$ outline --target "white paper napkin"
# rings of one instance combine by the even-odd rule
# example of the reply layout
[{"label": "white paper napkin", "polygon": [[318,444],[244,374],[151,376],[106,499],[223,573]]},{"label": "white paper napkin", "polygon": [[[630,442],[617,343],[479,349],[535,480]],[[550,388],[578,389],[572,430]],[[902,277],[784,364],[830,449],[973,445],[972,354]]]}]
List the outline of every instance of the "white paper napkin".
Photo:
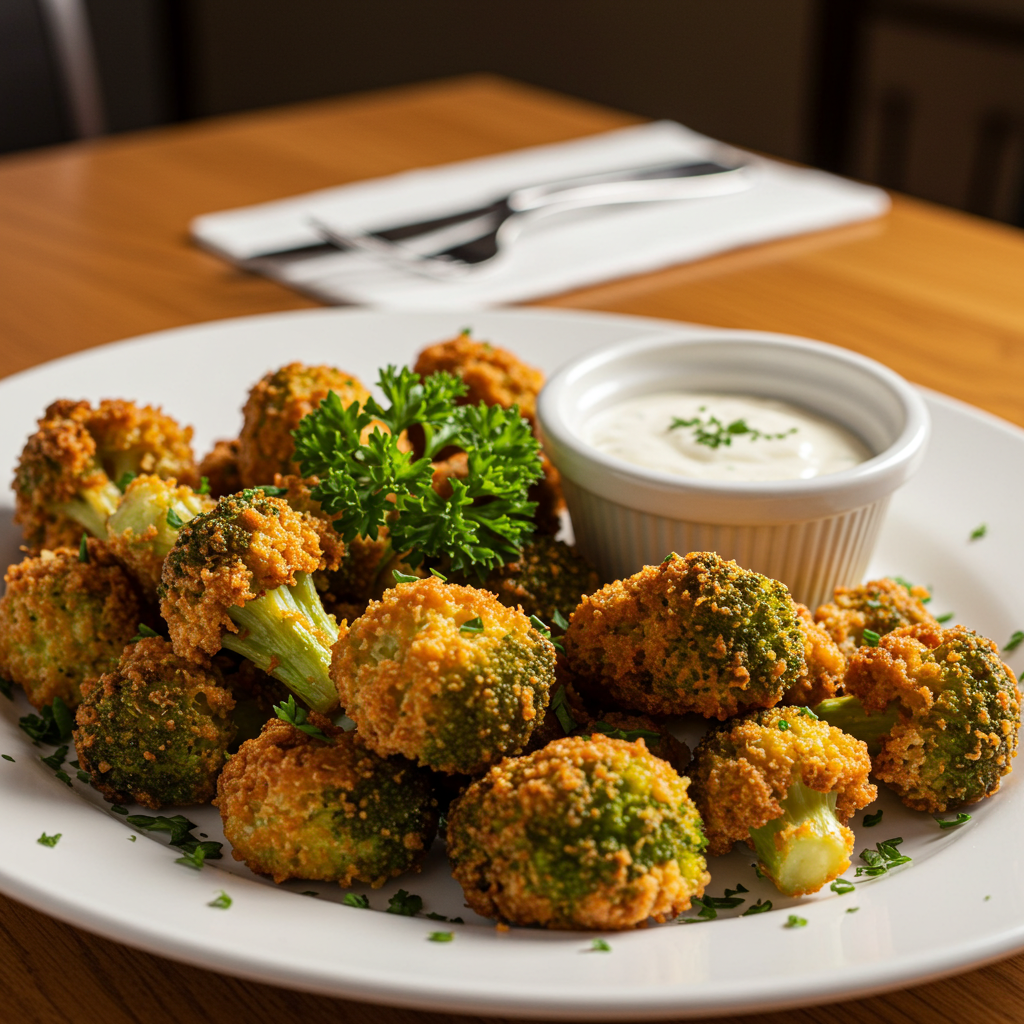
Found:
[{"label": "white paper napkin", "polygon": [[[190,228],[195,242],[230,261],[244,265],[329,304],[355,304],[394,309],[477,308],[522,301],[699,259],[735,248],[877,217],[889,208],[885,192],[811,169],[796,168],[742,153],[673,122],[662,121],[495,156],[404,173],[196,218]],[[261,255],[320,242],[310,218],[350,231],[380,230],[481,206],[523,186],[613,170],[687,160],[729,162],[740,158],[754,165],[754,184],[747,191],[725,196],[575,211],[530,225],[497,260],[458,280],[431,280],[351,251],[254,259]]]}]

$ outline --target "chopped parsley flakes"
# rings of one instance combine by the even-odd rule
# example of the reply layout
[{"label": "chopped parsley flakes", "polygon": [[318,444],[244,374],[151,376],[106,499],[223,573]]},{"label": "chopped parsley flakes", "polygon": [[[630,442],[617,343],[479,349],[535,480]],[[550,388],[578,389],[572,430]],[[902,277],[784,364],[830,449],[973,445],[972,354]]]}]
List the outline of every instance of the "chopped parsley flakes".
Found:
[{"label": "chopped parsley flakes", "polygon": [[390,898],[386,912],[403,916],[414,916],[423,909],[423,899],[417,895],[412,894],[401,888],[395,895]]},{"label": "chopped parsley flakes", "polygon": [[62,836],[62,833],[58,833],[51,835],[44,833],[37,839],[37,843],[44,846],[52,848],[56,846]]},{"label": "chopped parsley flakes", "polygon": [[207,904],[209,907],[221,909],[227,909],[231,907],[233,900],[224,890],[220,890],[219,895]]},{"label": "chopped parsley flakes", "polygon": [[452,942],[454,938],[454,934],[449,931],[435,931],[428,934],[428,941],[442,943],[447,943]]}]

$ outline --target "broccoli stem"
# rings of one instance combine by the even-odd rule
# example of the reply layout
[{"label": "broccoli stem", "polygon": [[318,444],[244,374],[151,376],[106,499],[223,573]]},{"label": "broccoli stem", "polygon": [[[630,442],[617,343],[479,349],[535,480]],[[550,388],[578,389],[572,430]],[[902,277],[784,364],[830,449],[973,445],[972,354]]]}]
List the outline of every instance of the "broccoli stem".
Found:
[{"label": "broccoli stem", "polygon": [[223,646],[240,654],[282,682],[313,709],[322,713],[332,712],[338,705],[337,691],[329,675],[332,645],[337,639],[338,629],[334,619],[325,612],[308,573],[296,573],[296,585],[277,587],[242,606],[229,608],[229,616],[243,631],[237,634],[226,632],[222,640]]},{"label": "broccoli stem", "polygon": [[120,490],[108,479],[105,483],[92,487],[80,489],[75,498],[55,505],[55,510],[61,512],[80,524],[95,537],[106,540],[107,536],[106,523],[108,518],[116,509],[121,497]]},{"label": "broccoli stem", "polygon": [[875,757],[881,750],[881,739],[890,733],[899,720],[899,703],[894,701],[884,712],[872,714],[866,711],[857,697],[849,695],[824,700],[812,709],[817,716],[831,725],[865,742],[870,756]]},{"label": "broccoli stem", "polygon": [[769,875],[783,894],[793,896],[815,892],[848,868],[853,845],[853,834],[843,829],[835,815],[836,797],[835,792],[823,793],[809,788],[799,779],[792,783],[786,796],[781,802],[783,814],[757,829],[750,829],[750,834],[763,871]]}]

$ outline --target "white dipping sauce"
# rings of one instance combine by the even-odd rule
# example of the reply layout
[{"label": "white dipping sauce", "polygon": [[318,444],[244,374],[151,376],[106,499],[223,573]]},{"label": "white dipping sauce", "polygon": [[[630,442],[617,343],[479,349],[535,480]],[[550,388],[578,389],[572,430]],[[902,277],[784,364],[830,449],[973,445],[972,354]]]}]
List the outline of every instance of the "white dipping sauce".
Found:
[{"label": "white dipping sauce", "polygon": [[[764,481],[809,478],[845,470],[871,458],[871,453],[857,437],[841,426],[788,403],[751,396],[684,392],[647,394],[615,404],[595,414],[582,428],[582,438],[599,450],[632,464],[684,477],[712,480]],[[669,429],[675,419],[699,421],[695,424]],[[717,446],[696,440],[702,431],[709,440],[721,439]],[[740,420],[749,432],[726,430]]]}]

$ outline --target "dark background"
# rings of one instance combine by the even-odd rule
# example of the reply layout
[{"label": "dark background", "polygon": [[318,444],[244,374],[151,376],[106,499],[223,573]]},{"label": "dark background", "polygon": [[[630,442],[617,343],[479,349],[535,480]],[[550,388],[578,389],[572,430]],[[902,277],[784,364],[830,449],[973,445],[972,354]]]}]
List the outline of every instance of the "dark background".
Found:
[{"label": "dark background", "polygon": [[[1024,225],[1024,0],[274,0],[272,0],[86,0],[109,132],[125,130],[473,72],[493,72],[651,117],[670,117],[727,141],[852,175],[997,219]],[[74,137],[57,66],[46,55],[46,27],[33,0],[0,0],[0,152],[47,144]],[[22,42],[11,55],[2,51],[18,33]]]}]

